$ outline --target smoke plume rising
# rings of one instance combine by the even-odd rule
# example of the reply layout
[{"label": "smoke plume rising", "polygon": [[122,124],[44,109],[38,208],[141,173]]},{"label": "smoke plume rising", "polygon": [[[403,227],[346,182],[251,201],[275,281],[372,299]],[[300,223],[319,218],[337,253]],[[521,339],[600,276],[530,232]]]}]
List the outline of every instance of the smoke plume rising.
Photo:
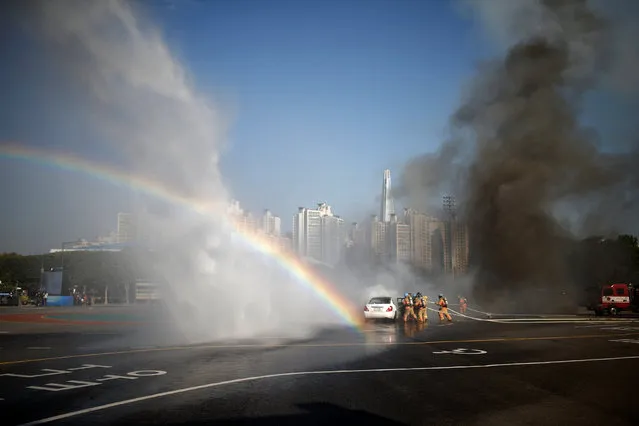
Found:
[{"label": "smoke plume rising", "polygon": [[[205,216],[181,210],[174,206],[153,207],[154,212],[145,219],[159,247],[156,257],[157,273],[167,280],[170,288],[168,306],[172,326],[163,330],[168,334],[175,332],[191,341],[256,336],[271,332],[281,336],[299,336],[313,332],[317,327],[343,322],[317,296],[302,286],[287,272],[234,236],[227,218],[229,195],[222,182],[218,167],[219,154],[223,148],[228,117],[196,92],[185,69],[168,49],[157,28],[142,19],[143,15],[128,3],[121,1],[35,1],[20,5],[22,16],[49,51],[54,68],[65,73],[76,100],[92,112],[96,131],[105,136],[128,160],[131,171],[149,177],[171,190],[217,207],[212,214]],[[150,205],[150,201],[142,199],[140,208]]]},{"label": "smoke plume rising", "polygon": [[578,120],[584,93],[595,88],[613,60],[608,53],[613,41],[613,23],[591,8],[585,0],[532,1],[518,0],[504,2],[478,1],[467,3],[508,45],[505,55],[481,67],[461,105],[451,118],[451,136],[437,152],[412,160],[405,169],[403,193],[413,202],[424,205],[426,200],[452,190],[457,196],[462,216],[469,226],[471,264],[475,274],[475,295],[486,306],[508,299],[520,299],[520,307],[547,309],[557,300],[553,297],[536,297],[537,291],[547,289],[555,296],[561,290],[571,291],[574,284],[566,257],[576,236],[598,234],[605,235],[626,230],[639,214],[639,177],[637,140],[630,144],[612,141],[603,149],[594,130],[583,127]]}]

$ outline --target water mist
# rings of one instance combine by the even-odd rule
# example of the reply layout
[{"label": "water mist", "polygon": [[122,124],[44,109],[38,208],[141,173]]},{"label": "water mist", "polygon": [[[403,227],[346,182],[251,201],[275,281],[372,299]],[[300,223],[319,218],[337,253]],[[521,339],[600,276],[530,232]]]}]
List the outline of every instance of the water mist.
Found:
[{"label": "water mist", "polygon": [[170,51],[158,30],[131,4],[121,1],[86,1],[60,0],[32,2],[22,7],[29,15],[28,23],[46,45],[57,69],[65,73],[76,97],[94,117],[96,130],[128,160],[132,172],[149,177],[171,191],[213,207],[205,215],[174,206],[160,204],[140,197],[140,208],[147,211],[146,224],[150,229],[156,248],[156,271],[169,285],[167,307],[171,315],[164,318],[169,324],[162,324],[163,332],[191,342],[268,335],[299,337],[313,332],[319,327],[344,321],[283,268],[253,249],[247,239],[237,238],[226,213],[230,195],[221,180],[218,163],[228,122],[223,112],[197,92],[185,68]]}]

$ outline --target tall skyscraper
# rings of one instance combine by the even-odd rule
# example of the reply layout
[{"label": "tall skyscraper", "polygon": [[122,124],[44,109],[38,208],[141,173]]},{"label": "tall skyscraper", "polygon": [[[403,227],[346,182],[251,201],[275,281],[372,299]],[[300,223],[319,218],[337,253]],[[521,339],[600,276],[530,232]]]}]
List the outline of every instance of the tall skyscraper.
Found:
[{"label": "tall skyscraper", "polygon": [[391,219],[391,215],[395,213],[394,210],[394,205],[391,193],[391,177],[390,170],[386,169],[384,171],[382,191],[381,204],[381,212],[380,218],[382,222],[388,223]]}]

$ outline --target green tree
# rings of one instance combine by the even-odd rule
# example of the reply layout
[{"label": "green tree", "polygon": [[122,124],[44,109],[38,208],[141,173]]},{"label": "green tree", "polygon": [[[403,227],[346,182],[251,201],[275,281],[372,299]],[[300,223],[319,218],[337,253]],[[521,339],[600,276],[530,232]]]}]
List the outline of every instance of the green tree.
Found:
[{"label": "green tree", "polygon": [[637,236],[625,234],[618,237],[618,242],[625,247],[627,254],[627,261],[632,271],[632,281],[635,282],[639,281],[639,240]]},{"label": "green tree", "polygon": [[15,287],[17,285],[28,287],[37,286],[39,282],[40,273],[39,272],[39,266],[36,260],[33,256],[25,256],[14,253],[5,253],[0,255],[0,280],[3,284]]},{"label": "green tree", "polygon": [[144,251],[127,249],[119,252],[69,252],[29,256],[25,256],[14,253],[6,253],[0,254],[0,280],[3,286],[14,289],[17,284],[26,288],[39,289],[42,268],[47,271],[51,268],[64,266],[63,283],[63,294],[69,294],[69,290],[75,287],[82,291],[122,301],[129,301],[132,290],[132,284],[139,278],[152,278],[153,263],[157,261],[150,253]]}]

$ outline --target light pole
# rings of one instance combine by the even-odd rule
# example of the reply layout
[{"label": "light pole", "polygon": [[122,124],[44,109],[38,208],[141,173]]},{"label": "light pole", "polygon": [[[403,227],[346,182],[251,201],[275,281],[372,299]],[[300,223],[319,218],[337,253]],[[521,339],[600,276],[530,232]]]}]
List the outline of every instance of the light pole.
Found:
[{"label": "light pole", "polygon": [[77,241],[73,241],[71,242],[62,242],[61,245],[61,271],[62,275],[61,280],[61,287],[62,287],[60,291],[62,292],[62,288],[64,287],[64,255],[65,249],[67,246],[77,244]]}]

